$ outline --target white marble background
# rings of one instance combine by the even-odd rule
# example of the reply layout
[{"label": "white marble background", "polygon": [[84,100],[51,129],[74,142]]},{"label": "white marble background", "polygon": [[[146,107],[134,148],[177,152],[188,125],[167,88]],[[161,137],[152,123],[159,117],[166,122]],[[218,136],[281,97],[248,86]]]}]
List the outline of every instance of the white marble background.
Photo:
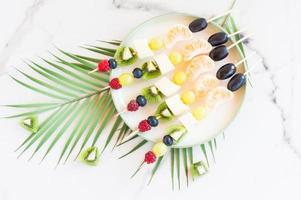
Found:
[{"label": "white marble background", "polygon": [[[238,0],[233,14],[241,28],[247,26],[255,35],[248,45],[250,49],[256,50],[265,63],[253,76],[253,86],[237,120],[226,130],[226,141],[220,141],[216,163],[208,175],[192,183],[189,188],[179,192],[170,190],[170,177],[168,164],[162,167],[150,186],[146,186],[149,170],[134,179],[128,179],[140,160],[141,152],[122,160],[117,160],[119,151],[105,154],[99,166],[94,168],[84,166],[78,163],[69,163],[53,171],[53,158],[40,165],[36,162],[27,162],[25,158],[17,160],[13,151],[26,135],[15,121],[0,120],[0,200],[41,199],[124,199],[185,199],[194,198],[210,200],[219,199],[300,199],[301,169],[301,138],[299,125],[301,121],[301,87],[300,64],[301,30],[300,26],[301,14],[301,2],[297,0]],[[225,0],[80,0],[0,0],[0,105],[10,99],[23,98],[12,92],[13,85],[6,74],[15,67],[22,65],[22,59],[28,59],[43,55],[55,45],[68,50],[76,50],[78,45],[91,43],[98,39],[122,39],[128,31],[148,18],[171,11],[178,11],[207,16],[220,13],[230,7],[231,1]],[[120,150],[126,151],[129,146]]]}]

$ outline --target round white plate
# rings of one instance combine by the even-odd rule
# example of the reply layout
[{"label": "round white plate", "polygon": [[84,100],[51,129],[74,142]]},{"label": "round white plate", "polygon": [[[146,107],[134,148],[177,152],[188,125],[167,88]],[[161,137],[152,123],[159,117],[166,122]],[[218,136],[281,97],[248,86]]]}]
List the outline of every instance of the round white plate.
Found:
[{"label": "round white plate", "polygon": [[[246,90],[247,88],[243,87],[234,93],[234,97],[232,100],[218,106],[207,118],[200,122],[183,137],[180,142],[173,147],[190,147],[194,145],[201,144],[212,139],[224,130],[236,116],[242,104]],[[122,45],[126,46],[130,46],[134,40],[141,39],[148,39],[157,36],[163,36],[167,32],[169,28],[177,24],[182,24],[187,25],[197,17],[179,13],[171,13],[161,16],[155,17],[145,22],[137,27],[123,40]],[[118,90],[112,90],[112,95],[114,103],[118,112],[120,112],[125,109],[129,101],[136,98],[137,95],[141,94],[141,89],[151,85],[161,77],[149,81],[135,79],[135,82],[131,85]],[[138,124],[142,119],[146,119],[148,116],[153,115],[158,105],[153,105],[147,104],[146,106],[141,108],[135,112],[128,112],[120,115],[126,123],[132,130],[136,130]],[[145,139],[153,142],[160,141],[165,134],[166,128],[173,124],[181,124],[177,119],[170,122],[161,122],[158,127],[153,128],[147,132],[138,134]],[[214,70],[208,73],[215,76],[216,72],[223,64],[231,62],[234,63],[238,62],[241,58],[241,53],[238,48],[232,48],[228,57],[222,61],[216,62],[216,66]],[[198,33],[194,33],[194,37],[199,37],[207,40],[209,36],[216,32],[220,31],[223,29],[216,24],[210,23],[206,29]],[[117,77],[122,73],[127,72],[131,73],[135,67],[141,67],[144,61],[139,61],[128,67],[120,67],[112,71],[111,78]],[[241,64],[237,70],[241,72],[245,71],[245,66]],[[226,81],[220,81],[220,85],[226,86],[228,80]],[[233,42],[229,41],[227,45],[229,45]],[[172,73],[167,76],[171,77]]]}]

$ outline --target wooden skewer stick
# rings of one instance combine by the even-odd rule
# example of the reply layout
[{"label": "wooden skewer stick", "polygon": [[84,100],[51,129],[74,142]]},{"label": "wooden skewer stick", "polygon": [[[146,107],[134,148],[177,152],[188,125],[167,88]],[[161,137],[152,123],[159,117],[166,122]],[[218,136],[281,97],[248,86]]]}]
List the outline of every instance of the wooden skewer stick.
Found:
[{"label": "wooden skewer stick", "polygon": [[228,37],[232,37],[233,36],[241,33],[245,31],[246,30],[247,30],[246,26],[245,28],[243,28],[235,32],[228,35]]},{"label": "wooden skewer stick", "polygon": [[95,68],[95,69],[87,73],[90,74],[98,71],[98,68]]},{"label": "wooden skewer stick", "polygon": [[127,112],[127,109],[125,109],[120,112],[115,114],[114,117],[114,118],[120,116],[122,114]]},{"label": "wooden skewer stick", "polygon": [[226,48],[229,50],[237,45],[247,39],[251,37],[253,34],[250,34],[244,37],[232,44],[228,47]]},{"label": "wooden skewer stick", "polygon": [[142,162],[134,173],[131,177],[132,178],[141,170],[145,163],[144,160]]},{"label": "wooden skewer stick", "polygon": [[122,143],[123,143],[129,140],[139,133],[139,130],[138,129],[134,131],[129,134],[130,135],[125,136],[121,142]]},{"label": "wooden skewer stick", "polygon": [[262,59],[258,60],[255,64],[254,63],[251,69],[249,69],[245,72],[244,73],[245,77],[246,76],[256,69],[258,64],[261,63],[262,63]]},{"label": "wooden skewer stick", "polygon": [[235,64],[235,67],[237,67],[241,64],[243,63],[248,59],[254,56],[256,53],[255,52],[247,56]]},{"label": "wooden skewer stick", "polygon": [[226,15],[230,14],[233,10],[234,9],[231,9],[227,11],[226,12],[219,15],[213,17],[207,20],[208,23],[213,21]]}]

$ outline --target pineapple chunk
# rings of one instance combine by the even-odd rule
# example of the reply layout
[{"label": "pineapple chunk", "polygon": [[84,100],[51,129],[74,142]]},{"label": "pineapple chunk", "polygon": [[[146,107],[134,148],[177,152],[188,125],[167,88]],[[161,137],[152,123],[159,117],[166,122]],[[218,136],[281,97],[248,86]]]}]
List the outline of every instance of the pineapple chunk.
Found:
[{"label": "pineapple chunk", "polygon": [[188,112],[190,113],[187,113],[182,115],[178,118],[179,120],[187,130],[192,129],[198,121],[196,120],[192,114],[193,113]]},{"label": "pineapple chunk", "polygon": [[141,39],[137,40],[133,42],[133,46],[137,53],[139,58],[142,59],[146,58],[151,57],[154,55],[151,49],[149,48],[148,41],[144,39]]},{"label": "pineapple chunk", "polygon": [[174,66],[171,62],[167,55],[165,54],[161,54],[156,56],[155,55],[154,59],[158,66],[160,70],[161,74],[165,74],[173,70],[174,70]]},{"label": "pineapple chunk", "polygon": [[175,116],[177,116],[189,110],[189,107],[184,104],[181,100],[180,96],[179,95],[175,95],[171,97],[170,96],[167,100],[166,98],[166,103],[168,107]]},{"label": "pineapple chunk", "polygon": [[168,97],[172,95],[177,92],[180,88],[179,86],[175,84],[167,78],[165,77],[162,78],[154,84],[159,90],[159,91],[167,97]]}]

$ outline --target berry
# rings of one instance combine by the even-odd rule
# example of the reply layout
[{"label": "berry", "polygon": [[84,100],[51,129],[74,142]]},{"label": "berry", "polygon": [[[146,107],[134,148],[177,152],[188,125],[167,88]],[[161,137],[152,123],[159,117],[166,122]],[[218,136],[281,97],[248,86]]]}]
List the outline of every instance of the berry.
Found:
[{"label": "berry", "polygon": [[153,146],[152,151],[156,156],[156,157],[160,157],[164,155],[167,151],[167,147],[163,142],[159,142],[157,143]]},{"label": "berry", "polygon": [[103,60],[99,62],[98,65],[98,71],[103,72],[108,72],[110,70],[109,61],[107,60]]},{"label": "berry", "polygon": [[137,100],[131,100],[128,104],[127,106],[127,110],[132,112],[133,111],[137,111],[139,107],[139,104],[135,101]]},{"label": "berry", "polygon": [[139,68],[135,68],[132,72],[134,77],[138,79],[142,77],[143,73],[143,71]]},{"label": "berry", "polygon": [[149,41],[149,46],[151,49],[152,50],[156,51],[161,49],[162,47],[163,49],[163,40],[161,38],[157,37],[153,38]]},{"label": "berry", "polygon": [[187,76],[185,72],[183,72],[179,71],[181,72],[176,72],[173,77],[173,82],[178,85],[182,85],[187,79]]},{"label": "berry", "polygon": [[140,132],[145,132],[150,130],[151,128],[151,126],[149,125],[147,120],[143,120],[139,123],[138,128]]},{"label": "berry", "polygon": [[119,80],[122,86],[130,85],[133,81],[133,77],[132,74],[128,73],[124,73],[119,76]]},{"label": "berry", "polygon": [[142,95],[138,95],[136,99],[136,100],[140,107],[141,106],[142,107],[146,105],[147,103],[147,102],[146,98]]},{"label": "berry", "polygon": [[201,120],[205,118],[207,114],[206,109],[204,107],[200,106],[198,107],[195,109],[194,109],[192,113],[195,119],[197,120]]},{"label": "berry", "polygon": [[120,89],[122,86],[120,83],[118,78],[114,78],[109,82],[109,86],[113,89]]},{"label": "berry", "polygon": [[162,140],[165,145],[169,146],[173,145],[173,139],[170,135],[166,135],[162,138],[164,139]]},{"label": "berry", "polygon": [[147,120],[150,126],[154,127],[158,126],[159,122],[157,118],[154,116],[149,116]]},{"label": "berry", "polygon": [[186,91],[182,94],[181,99],[182,100],[184,104],[188,105],[194,103],[196,98],[196,97],[193,91],[188,91],[190,90]]},{"label": "berry", "polygon": [[148,151],[145,155],[144,162],[146,162],[148,164],[154,163],[156,160],[156,156],[152,151]]},{"label": "berry", "polygon": [[183,58],[182,54],[178,52],[172,52],[169,54],[169,58],[171,62],[175,65],[176,65],[182,62]]},{"label": "berry", "polygon": [[109,66],[112,70],[113,69],[117,68],[117,63],[115,59],[111,58],[112,59],[109,59],[108,63],[109,61]]}]

